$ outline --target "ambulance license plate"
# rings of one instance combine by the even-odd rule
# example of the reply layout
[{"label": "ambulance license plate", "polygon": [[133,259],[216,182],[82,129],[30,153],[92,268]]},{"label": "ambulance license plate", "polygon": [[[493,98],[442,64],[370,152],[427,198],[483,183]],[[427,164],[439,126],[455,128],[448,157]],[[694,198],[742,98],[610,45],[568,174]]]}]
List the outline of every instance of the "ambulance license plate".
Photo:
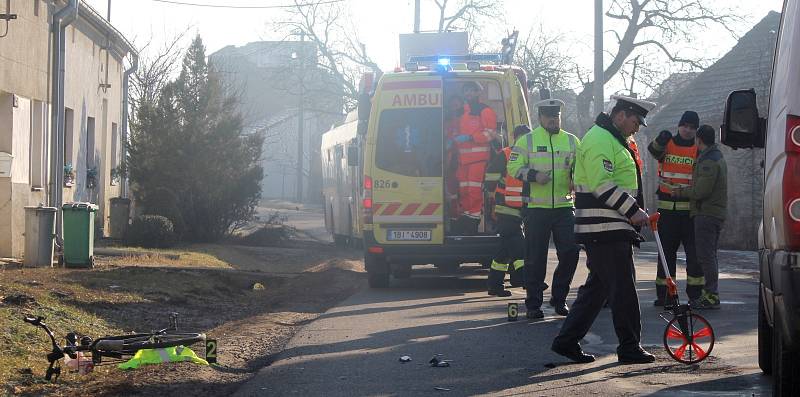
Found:
[{"label": "ambulance license plate", "polygon": [[388,230],[387,236],[387,240],[392,241],[431,241],[431,230]]}]

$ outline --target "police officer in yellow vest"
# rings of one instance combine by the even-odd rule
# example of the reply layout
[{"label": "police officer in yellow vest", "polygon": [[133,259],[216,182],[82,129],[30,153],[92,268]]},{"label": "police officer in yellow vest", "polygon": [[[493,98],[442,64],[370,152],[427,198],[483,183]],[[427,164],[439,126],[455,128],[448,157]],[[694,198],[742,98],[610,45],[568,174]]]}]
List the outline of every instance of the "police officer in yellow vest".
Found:
[{"label": "police officer in yellow vest", "polygon": [[[504,279],[507,272],[512,271],[511,280],[512,287],[521,286],[524,262],[525,242],[522,232],[522,226],[521,211],[525,194],[529,188],[527,183],[521,181],[508,174],[506,165],[511,154],[511,147],[506,147],[490,161],[487,171],[487,177],[484,186],[495,193],[494,213],[496,221],[496,229],[501,238],[501,247],[492,261],[488,278],[488,294],[503,297],[511,296],[511,292],[504,289]],[[531,131],[527,125],[519,125],[514,129],[513,134],[514,141]]]},{"label": "police officer in yellow vest", "polygon": [[526,247],[525,262],[525,281],[527,292],[526,306],[528,319],[540,319],[544,317],[541,307],[546,286],[545,280],[549,242],[552,233],[559,262],[554,272],[550,303],[558,315],[567,315],[569,311],[566,300],[578,261],[579,249],[574,240],[574,219],[572,179],[576,150],[580,143],[577,137],[561,129],[561,109],[565,103],[556,99],[546,99],[537,103],[540,126],[516,141],[508,163],[508,173],[529,184],[530,193],[523,199],[527,204],[523,211]]},{"label": "police officer in yellow vest", "polygon": [[[698,151],[695,136],[700,123],[698,114],[693,111],[685,111],[678,124],[678,134],[674,135],[665,129],[649,145],[647,149],[658,162],[659,187],[657,192],[658,200],[658,211],[661,215],[657,225],[669,271],[672,277],[676,277],[676,268],[677,250],[682,244],[686,255],[687,284],[686,291],[691,301],[700,298],[705,281],[702,268],[698,262],[696,253],[694,227],[690,214],[690,204],[688,198],[675,197],[671,192],[673,189],[690,187],[692,183],[692,170]],[[657,296],[654,306],[664,306],[666,293],[666,280],[660,257],[657,269],[656,288]]]},{"label": "police officer in yellow vest", "polygon": [[655,361],[655,357],[642,349],[640,344],[641,332],[640,311],[636,285],[632,245],[641,240],[638,227],[648,224],[648,216],[645,211],[641,186],[641,172],[635,160],[635,155],[628,143],[628,138],[638,131],[640,124],[645,125],[645,115],[655,107],[655,103],[619,96],[612,96],[617,102],[610,114],[600,113],[593,126],[586,134],[578,151],[575,168],[576,210],[575,234],[577,242],[585,245],[589,275],[584,285],[580,288],[573,306],[551,348],[554,352],[577,362],[585,363],[594,361],[594,356],[583,352],[578,342],[586,335],[607,299],[612,312],[613,323],[619,342],[617,352],[619,363],[646,363]]}]

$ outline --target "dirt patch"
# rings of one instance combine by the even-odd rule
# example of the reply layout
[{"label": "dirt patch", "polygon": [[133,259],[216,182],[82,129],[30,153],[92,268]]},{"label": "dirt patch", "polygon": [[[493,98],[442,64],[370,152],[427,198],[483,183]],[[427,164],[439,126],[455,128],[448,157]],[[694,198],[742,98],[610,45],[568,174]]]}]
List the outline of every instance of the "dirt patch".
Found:
[{"label": "dirt patch", "polygon": [[[136,266],[141,257],[98,258],[99,267],[91,270],[8,268],[0,273],[0,297],[21,296],[20,304],[0,304],[0,369],[1,394],[26,395],[174,395],[229,395],[256,371],[269,363],[300,327],[316,318],[327,309],[365,285],[362,264],[356,260],[357,254],[322,245],[312,245],[305,249],[297,248],[288,253],[277,250],[252,247],[207,246],[197,251],[223,262],[226,266],[195,267],[169,262],[158,264],[159,259],[151,258],[145,266]],[[43,315],[59,337],[72,330],[93,336],[167,327],[169,312],[180,312],[179,326],[182,330],[203,331],[219,341],[219,365],[211,367],[185,363],[153,366],[123,373],[114,366],[101,366],[86,377],[66,372],[56,384],[45,383],[42,378],[46,363],[45,355],[49,350],[44,332],[22,322],[23,314]],[[204,351],[203,346],[192,346],[200,356]],[[287,266],[294,266],[295,272],[285,272]],[[264,289],[252,289],[257,282]]]}]

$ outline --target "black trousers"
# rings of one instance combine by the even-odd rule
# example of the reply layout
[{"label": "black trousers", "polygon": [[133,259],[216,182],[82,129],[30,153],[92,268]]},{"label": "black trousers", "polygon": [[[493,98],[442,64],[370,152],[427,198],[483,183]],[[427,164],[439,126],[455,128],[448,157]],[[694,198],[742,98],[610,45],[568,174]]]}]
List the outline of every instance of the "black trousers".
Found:
[{"label": "black trousers", "polygon": [[565,303],[579,258],[579,247],[576,243],[574,231],[575,219],[573,208],[558,208],[554,209],[534,208],[525,208],[524,213],[525,237],[525,279],[527,294],[525,303],[528,310],[540,308],[543,302],[543,293],[545,289],[545,280],[548,258],[549,242],[552,235],[558,258],[558,264],[554,270],[551,293],[551,301],[556,304]]},{"label": "black trousers", "polygon": [[587,334],[607,299],[611,309],[614,326],[619,343],[618,353],[629,352],[639,348],[641,333],[640,311],[636,285],[632,246],[631,242],[611,242],[607,243],[586,243],[587,259],[587,266],[590,272],[585,284],[579,288],[577,297],[554,343],[563,346],[574,346]]},{"label": "black trousers", "polygon": [[[676,278],[676,267],[678,246],[683,245],[686,256],[687,286],[686,293],[690,299],[695,299],[701,296],[704,283],[704,274],[701,266],[697,259],[695,235],[693,220],[689,217],[689,211],[681,211],[658,209],[661,215],[658,225],[658,229],[671,278]],[[663,299],[666,293],[665,276],[659,256],[658,262],[656,286],[657,298]]]},{"label": "black trousers", "polygon": [[501,239],[501,246],[494,258],[497,262],[513,266],[513,261],[524,258],[525,242],[522,232],[522,218],[504,214],[497,214],[497,230]]}]

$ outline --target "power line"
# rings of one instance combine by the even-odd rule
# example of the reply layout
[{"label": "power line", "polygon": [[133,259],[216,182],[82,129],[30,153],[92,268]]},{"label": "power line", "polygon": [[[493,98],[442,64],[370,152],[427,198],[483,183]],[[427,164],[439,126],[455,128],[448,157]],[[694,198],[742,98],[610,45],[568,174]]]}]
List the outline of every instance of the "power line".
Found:
[{"label": "power line", "polygon": [[287,5],[252,6],[221,5],[213,4],[207,4],[168,0],[153,0],[151,1],[162,3],[185,6],[203,7],[212,8],[239,9],[266,9],[289,8],[317,5],[336,3],[342,2],[346,0],[329,0],[311,3],[306,3]]}]

